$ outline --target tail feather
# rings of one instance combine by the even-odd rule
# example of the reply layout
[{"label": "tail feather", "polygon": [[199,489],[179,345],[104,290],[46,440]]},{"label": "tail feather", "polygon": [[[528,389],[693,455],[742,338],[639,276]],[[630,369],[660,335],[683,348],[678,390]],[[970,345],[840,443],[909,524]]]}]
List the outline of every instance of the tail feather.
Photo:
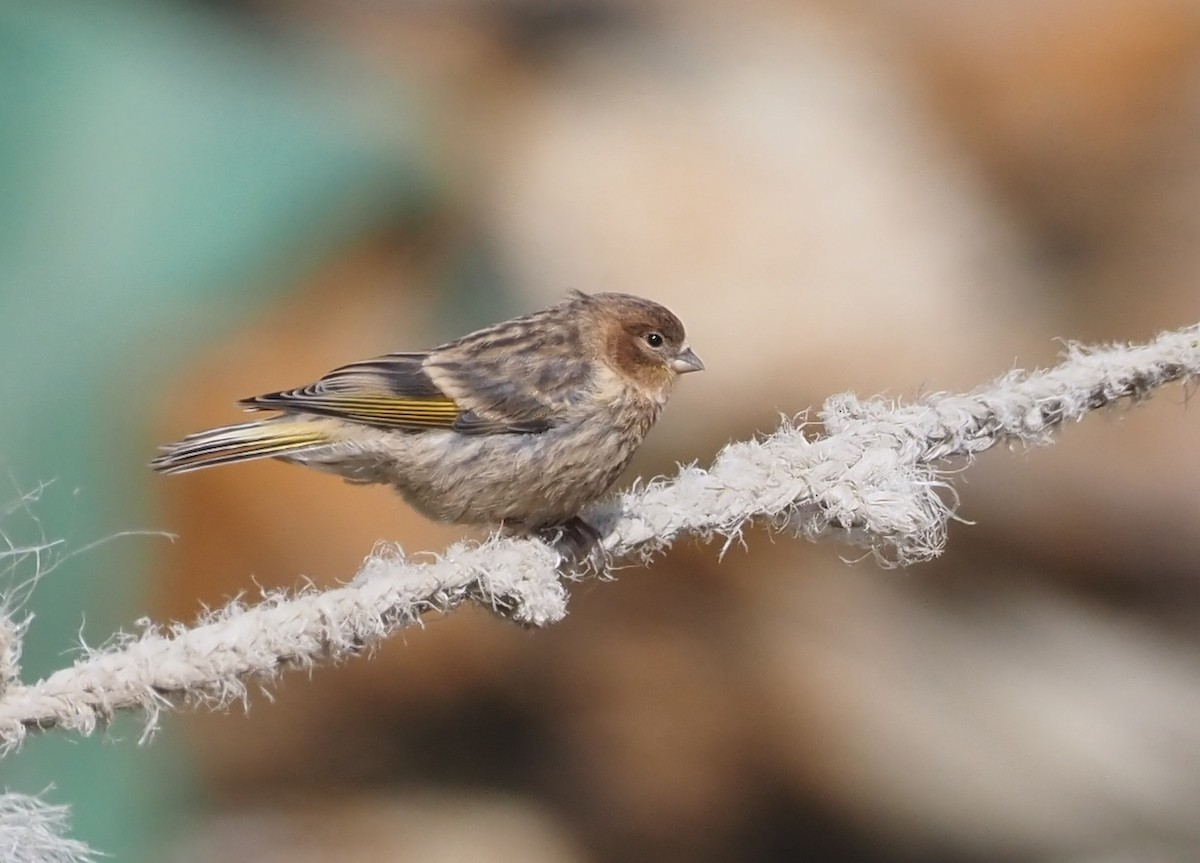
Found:
[{"label": "tail feather", "polygon": [[161,447],[162,453],[149,462],[152,469],[168,474],[178,474],[214,466],[292,454],[326,445],[332,441],[327,433],[312,423],[281,420],[251,422],[209,430],[189,435],[177,442]]}]

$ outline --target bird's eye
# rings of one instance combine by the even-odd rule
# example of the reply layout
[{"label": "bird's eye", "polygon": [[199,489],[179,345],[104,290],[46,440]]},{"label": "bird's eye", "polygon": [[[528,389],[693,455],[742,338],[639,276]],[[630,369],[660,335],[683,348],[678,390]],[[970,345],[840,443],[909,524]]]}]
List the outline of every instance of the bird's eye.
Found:
[{"label": "bird's eye", "polygon": [[648,345],[653,348],[660,348],[664,343],[664,338],[659,332],[650,332],[645,336],[645,340]]}]

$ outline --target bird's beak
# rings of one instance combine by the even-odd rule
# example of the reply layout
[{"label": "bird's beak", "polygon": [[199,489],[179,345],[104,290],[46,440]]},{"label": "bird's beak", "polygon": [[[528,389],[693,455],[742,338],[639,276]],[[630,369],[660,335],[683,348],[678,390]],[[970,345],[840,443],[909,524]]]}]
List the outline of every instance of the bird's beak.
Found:
[{"label": "bird's beak", "polygon": [[704,370],[705,366],[698,356],[689,348],[688,348],[671,361],[672,368],[679,374]]}]

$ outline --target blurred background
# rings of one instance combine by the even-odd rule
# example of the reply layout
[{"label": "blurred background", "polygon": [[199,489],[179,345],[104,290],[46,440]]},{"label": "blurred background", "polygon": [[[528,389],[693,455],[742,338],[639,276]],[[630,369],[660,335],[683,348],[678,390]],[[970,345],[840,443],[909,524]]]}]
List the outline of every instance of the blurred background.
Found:
[{"label": "blurred background", "polygon": [[[9,542],[64,539],[58,568],[35,589],[23,674],[32,680],[141,618],[186,621],[240,593],[349,579],[377,539],[436,552],[463,532],[425,522],[388,492],[273,463],[164,479],[144,467],[156,444],[237,418],[236,398],[307,382],[338,364],[391,350],[427,347],[493,320],[546,305],[573,289],[629,291],[663,301],[680,315],[709,370],[683,383],[630,474],[664,473],[846,390],[903,397],[982,383],[1015,366],[1051,365],[1066,339],[1135,341],[1200,319],[1200,5],[1188,0],[750,0],[740,3],[591,0],[208,0],[0,4],[0,483],[8,484],[2,529]],[[140,725],[124,719],[98,740],[46,735],[0,765],[0,784],[72,805],[74,835],[124,861],[774,861],[1104,863],[1200,860],[1200,420],[1178,387],[1133,410],[1091,416],[1048,450],[991,452],[959,480],[963,516],[941,561],[898,573],[843,561],[855,551],[753,534],[721,562],[715,546],[685,542],[648,570],[624,569],[615,583],[574,585],[569,619],[545,632],[526,631],[466,610],[389,642],[371,659],[294,675],[225,714],[170,716],[151,746],[137,747]],[[176,535],[119,537],[70,558],[68,551],[132,528]]]}]

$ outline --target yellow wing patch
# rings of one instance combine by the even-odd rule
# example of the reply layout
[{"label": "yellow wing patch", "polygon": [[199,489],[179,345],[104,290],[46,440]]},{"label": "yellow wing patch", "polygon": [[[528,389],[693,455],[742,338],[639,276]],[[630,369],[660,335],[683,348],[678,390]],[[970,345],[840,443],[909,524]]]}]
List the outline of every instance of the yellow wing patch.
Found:
[{"label": "yellow wing patch", "polygon": [[321,396],[305,398],[295,406],[303,410],[319,413],[377,426],[393,427],[450,428],[462,410],[455,402],[446,398],[415,399],[384,395],[361,394],[345,395],[326,394]]}]

